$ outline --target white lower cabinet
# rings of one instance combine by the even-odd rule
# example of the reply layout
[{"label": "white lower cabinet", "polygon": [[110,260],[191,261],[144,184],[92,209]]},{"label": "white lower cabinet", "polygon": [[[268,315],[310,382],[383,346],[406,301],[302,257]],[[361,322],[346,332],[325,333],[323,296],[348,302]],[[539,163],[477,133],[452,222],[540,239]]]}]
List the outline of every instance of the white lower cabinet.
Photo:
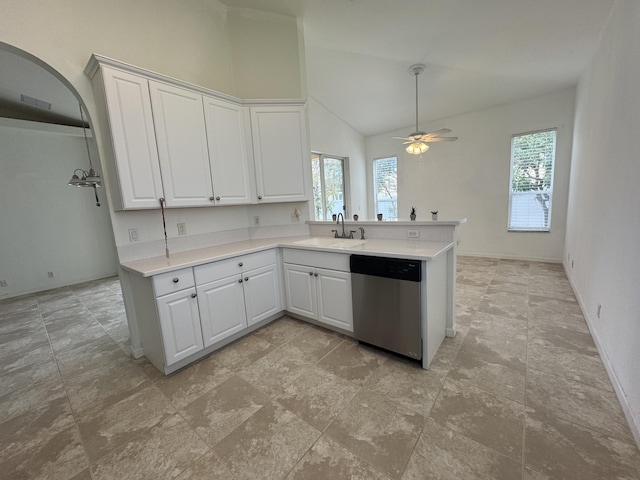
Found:
[{"label": "white lower cabinet", "polygon": [[166,364],[170,365],[190,356],[203,349],[203,337],[201,328],[196,289],[194,287],[162,296],[156,299],[160,326],[165,352]]},{"label": "white lower cabinet", "polygon": [[249,326],[253,325],[261,321],[266,319],[282,310],[281,291],[281,284],[279,272],[276,264],[272,264],[261,268],[251,270],[245,273],[243,277],[244,294],[247,322]]},{"label": "white lower cabinet", "polygon": [[323,324],[341,329],[349,332],[353,332],[352,294],[350,272],[326,269],[304,265],[285,263],[284,268],[285,283],[287,302],[286,308],[289,312],[318,321]]},{"label": "white lower cabinet", "polygon": [[205,347],[212,345],[246,328],[247,324],[245,312],[244,295],[241,281],[238,276],[234,276],[215,281],[197,287],[200,316]]}]

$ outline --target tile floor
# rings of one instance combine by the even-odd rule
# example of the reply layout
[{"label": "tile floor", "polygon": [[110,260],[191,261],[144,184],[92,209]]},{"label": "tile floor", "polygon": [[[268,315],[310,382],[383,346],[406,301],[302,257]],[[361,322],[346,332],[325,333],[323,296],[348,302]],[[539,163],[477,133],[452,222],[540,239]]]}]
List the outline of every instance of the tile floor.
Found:
[{"label": "tile floor", "polygon": [[128,332],[117,279],[108,279],[0,302],[0,478],[13,479],[308,479],[503,479],[507,480],[594,479],[640,479],[640,456],[569,284],[560,265],[459,257],[457,303],[459,335],[444,342],[429,372],[414,364],[358,344],[340,335],[285,317],[172,376],[163,377],[144,359],[136,361],[127,356]]}]

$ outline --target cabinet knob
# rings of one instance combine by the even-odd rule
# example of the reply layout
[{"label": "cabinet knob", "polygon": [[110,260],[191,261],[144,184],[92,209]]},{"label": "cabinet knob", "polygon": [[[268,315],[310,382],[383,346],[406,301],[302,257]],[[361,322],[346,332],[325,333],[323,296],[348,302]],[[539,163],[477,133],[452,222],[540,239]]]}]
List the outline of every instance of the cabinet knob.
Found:
[{"label": "cabinet knob", "polygon": [[197,296],[197,294],[196,293],[192,293],[191,296],[191,298],[196,298]]},{"label": "cabinet knob", "polygon": [[317,277],[318,277],[318,273],[314,273],[314,276]]},{"label": "cabinet knob", "polygon": [[210,197],[209,198],[210,201],[214,201],[214,197],[212,196]]},{"label": "cabinet knob", "polygon": [[309,275],[312,276],[313,276],[313,272],[309,272]]},{"label": "cabinet knob", "polygon": [[243,283],[243,279],[241,277],[238,282],[239,283]]},{"label": "cabinet knob", "polygon": [[245,282],[249,281],[249,277],[245,277],[244,280]]},{"label": "cabinet knob", "polygon": [[220,196],[216,196],[215,198],[217,201],[221,200],[221,197]]},{"label": "cabinet knob", "polygon": [[258,200],[262,200],[262,196],[258,196]]},{"label": "cabinet knob", "polygon": [[179,281],[179,278],[175,277],[177,278],[173,278],[173,282],[176,283],[180,282]]},{"label": "cabinet knob", "polygon": [[241,267],[243,266],[243,262],[241,262],[238,264],[240,268]]}]

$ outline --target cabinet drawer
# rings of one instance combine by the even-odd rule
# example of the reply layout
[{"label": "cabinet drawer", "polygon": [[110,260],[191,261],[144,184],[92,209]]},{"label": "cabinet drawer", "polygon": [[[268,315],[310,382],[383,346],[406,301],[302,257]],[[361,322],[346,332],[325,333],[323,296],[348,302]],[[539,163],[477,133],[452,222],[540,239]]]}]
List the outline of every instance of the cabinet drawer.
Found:
[{"label": "cabinet drawer", "polygon": [[283,248],[283,261],[287,263],[323,268],[348,272],[350,271],[349,258],[349,254],[334,253],[314,251],[298,249]]},{"label": "cabinet drawer", "polygon": [[195,267],[194,270],[196,285],[200,285],[225,278],[237,274],[276,263],[277,259],[275,249],[270,249],[265,251],[239,256],[224,260],[218,261]]},{"label": "cabinet drawer", "polygon": [[153,276],[153,286],[156,297],[158,297],[194,286],[195,285],[193,271],[191,267]]}]

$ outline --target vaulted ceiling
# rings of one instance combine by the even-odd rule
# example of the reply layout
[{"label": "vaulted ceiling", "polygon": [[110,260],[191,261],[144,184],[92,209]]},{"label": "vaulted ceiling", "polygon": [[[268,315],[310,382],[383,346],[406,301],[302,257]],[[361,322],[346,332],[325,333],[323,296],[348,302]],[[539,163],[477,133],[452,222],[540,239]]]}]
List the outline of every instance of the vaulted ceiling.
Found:
[{"label": "vaulted ceiling", "polygon": [[420,122],[424,123],[475,110],[555,91],[575,85],[595,49],[614,0],[263,0],[223,0],[227,5],[273,11],[301,17],[304,21],[308,94],[366,136],[405,127],[410,131],[415,120],[415,82],[408,69],[414,63],[426,63],[426,71],[419,76]]}]

